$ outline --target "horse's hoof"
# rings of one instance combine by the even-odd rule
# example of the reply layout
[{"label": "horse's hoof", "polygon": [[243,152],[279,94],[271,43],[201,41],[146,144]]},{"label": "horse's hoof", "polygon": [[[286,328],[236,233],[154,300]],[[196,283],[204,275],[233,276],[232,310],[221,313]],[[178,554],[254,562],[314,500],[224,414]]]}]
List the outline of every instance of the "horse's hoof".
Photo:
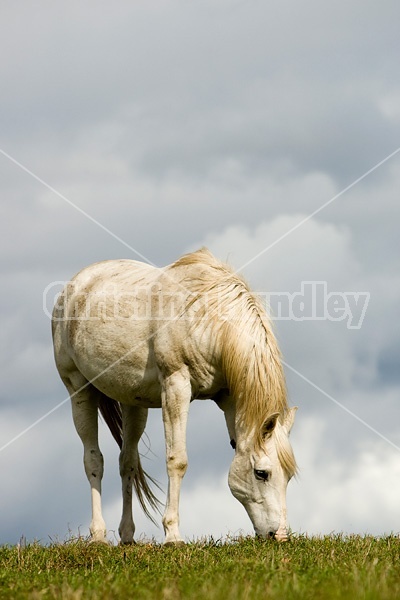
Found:
[{"label": "horse's hoof", "polygon": [[164,542],[164,546],[169,547],[181,547],[186,545],[184,541],[182,540],[172,540],[174,541],[170,541]]},{"label": "horse's hoof", "polygon": [[119,545],[122,546],[129,546],[136,545],[136,544],[135,540],[128,541],[124,541],[120,540]]},{"label": "horse's hoof", "polygon": [[89,545],[102,545],[111,546],[111,542],[104,538],[103,539],[99,538],[101,539],[90,539],[89,541]]}]

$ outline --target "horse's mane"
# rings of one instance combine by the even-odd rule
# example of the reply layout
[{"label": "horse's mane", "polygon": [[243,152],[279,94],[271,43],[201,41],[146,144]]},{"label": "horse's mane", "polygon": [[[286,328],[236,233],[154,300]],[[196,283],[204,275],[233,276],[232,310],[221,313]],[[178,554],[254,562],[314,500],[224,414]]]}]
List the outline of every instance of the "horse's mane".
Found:
[{"label": "horse's mane", "polygon": [[278,454],[282,465],[291,476],[296,472],[296,465],[294,456],[286,436],[279,435],[288,408],[285,380],[280,353],[270,320],[258,296],[252,292],[244,279],[232,270],[229,266],[218,261],[205,247],[195,252],[185,255],[172,265],[171,268],[197,265],[198,269],[182,282],[194,295],[187,306],[200,302],[200,309],[196,306],[196,317],[205,317],[208,323],[213,320],[222,350],[222,366],[230,394],[235,398],[237,416],[248,433],[253,435],[255,446],[260,447],[263,439],[263,426],[268,416],[279,413],[279,422],[275,432]]}]

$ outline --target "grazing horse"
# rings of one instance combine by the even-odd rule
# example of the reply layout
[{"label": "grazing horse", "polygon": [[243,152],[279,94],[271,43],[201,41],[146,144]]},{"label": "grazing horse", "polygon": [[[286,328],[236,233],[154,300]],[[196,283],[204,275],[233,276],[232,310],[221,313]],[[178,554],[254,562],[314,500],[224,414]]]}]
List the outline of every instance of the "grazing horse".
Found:
[{"label": "grazing horse", "polygon": [[148,409],[161,407],[165,434],[168,487],[166,505],[162,520],[165,533],[165,543],[183,542],[179,530],[179,502],[181,483],[187,468],[186,427],[190,402],[195,399],[213,399],[223,412],[234,453],[228,480],[232,494],[244,505],[258,536],[287,540],[286,507],[286,490],[289,479],[296,473],[296,464],[288,436],[293,424],[296,408],[288,408],[284,377],[277,343],[262,303],[242,279],[227,266],[221,263],[206,249],[200,249],[161,269],[134,260],[113,260],[96,263],[82,270],[66,285],[54,308],[52,324],[55,359],[58,371],[71,397],[73,420],[84,447],[84,467],[91,488],[92,506],[91,537],[93,541],[105,541],[106,529],[101,510],[101,482],[103,474],[103,459],[98,443],[98,410],[102,415],[121,449],[119,463],[122,485],[123,509],[119,532],[122,543],[132,543],[135,530],[132,513],[132,487],[148,517],[158,502],[147,481],[153,481],[142,468],[138,451],[138,443],[145,429]]}]

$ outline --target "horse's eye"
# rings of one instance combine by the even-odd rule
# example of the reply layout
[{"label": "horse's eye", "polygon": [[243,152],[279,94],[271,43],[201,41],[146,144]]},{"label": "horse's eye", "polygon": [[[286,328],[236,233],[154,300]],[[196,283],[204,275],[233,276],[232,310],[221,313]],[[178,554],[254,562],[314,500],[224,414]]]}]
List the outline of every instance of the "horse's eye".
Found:
[{"label": "horse's eye", "polygon": [[259,470],[255,469],[254,471],[256,479],[264,481],[268,481],[270,474],[268,471],[263,470]]}]

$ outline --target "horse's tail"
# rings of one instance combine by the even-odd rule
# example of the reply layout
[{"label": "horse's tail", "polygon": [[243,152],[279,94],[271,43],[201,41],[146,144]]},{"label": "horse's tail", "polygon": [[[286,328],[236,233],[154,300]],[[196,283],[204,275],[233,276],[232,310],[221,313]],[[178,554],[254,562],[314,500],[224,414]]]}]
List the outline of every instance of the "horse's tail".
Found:
[{"label": "horse's tail", "polygon": [[[149,510],[149,506],[154,511],[160,512],[160,502],[151,489],[148,483],[148,480],[159,489],[161,490],[160,486],[151,476],[146,473],[142,467],[140,459],[140,454],[138,454],[138,467],[133,479],[133,486],[139,502],[145,514],[152,522],[157,524]],[[98,406],[100,413],[111,432],[120,449],[122,449],[123,439],[122,414],[120,403],[115,401],[108,397],[102,394],[99,400]]]},{"label": "horse's tail", "polygon": [[157,512],[160,513],[160,509],[161,503],[149,486],[148,480],[162,492],[161,488],[157,481],[144,471],[141,465],[139,454],[138,456],[138,469],[134,476],[133,484],[137,498],[146,516],[157,526],[157,523],[150,512],[148,507]]},{"label": "horse's tail", "polygon": [[105,395],[101,394],[98,404],[99,411],[105,422],[109,428],[111,433],[118,445],[121,450],[122,448],[123,437],[122,420],[122,413],[120,403],[113,400]]}]

